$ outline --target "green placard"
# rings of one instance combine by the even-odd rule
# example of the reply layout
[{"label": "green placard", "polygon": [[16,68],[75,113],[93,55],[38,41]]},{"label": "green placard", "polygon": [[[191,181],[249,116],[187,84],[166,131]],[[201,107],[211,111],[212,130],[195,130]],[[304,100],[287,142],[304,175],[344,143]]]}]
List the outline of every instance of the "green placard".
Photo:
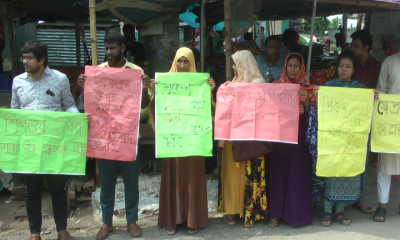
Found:
[{"label": "green placard", "polygon": [[209,73],[156,73],[156,107],[155,115],[156,125],[156,158],[198,156],[212,156],[212,127],[211,104],[211,96],[210,87],[206,81],[209,76]]},{"label": "green placard", "polygon": [[4,172],[23,173],[57,174],[80,175],[85,175],[87,135],[87,131],[88,125],[85,119],[85,114],[48,111],[24,110],[14,110],[0,109],[0,167]]}]

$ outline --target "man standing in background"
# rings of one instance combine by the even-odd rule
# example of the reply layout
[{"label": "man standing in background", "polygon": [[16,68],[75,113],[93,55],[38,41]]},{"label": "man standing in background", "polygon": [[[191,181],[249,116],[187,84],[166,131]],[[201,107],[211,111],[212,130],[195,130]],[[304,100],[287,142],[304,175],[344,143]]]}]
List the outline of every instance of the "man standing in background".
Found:
[{"label": "man standing in background", "polygon": [[265,33],[265,28],[263,27],[261,27],[261,43],[263,47],[265,45],[265,41],[267,38],[266,34]]},{"label": "man standing in background", "polygon": [[325,46],[325,53],[329,55],[330,53],[331,44],[333,44],[334,43],[332,39],[331,39],[329,35],[329,31],[325,31],[325,36],[322,41]]},{"label": "man standing in background", "polygon": [[279,36],[273,35],[268,37],[265,41],[265,47],[264,51],[266,56],[256,56],[255,58],[257,62],[259,70],[263,77],[266,83],[272,83],[280,78],[284,68],[285,64],[285,59],[281,58],[280,56],[281,42]]},{"label": "man standing in background", "polygon": [[[372,37],[368,30],[358,30],[351,35],[352,41],[350,51],[356,56],[358,60],[355,73],[355,79],[359,81],[364,84],[367,88],[372,89],[376,89],[380,73],[381,66],[381,62],[377,61],[369,56],[369,51],[370,53],[373,44]],[[364,201],[365,186],[367,178],[367,167],[365,167],[365,170],[361,177],[360,198],[352,206],[364,213],[371,214],[375,211]],[[370,141],[368,147],[368,158],[370,158]]]},{"label": "man standing in background", "polygon": [[280,58],[286,60],[286,58],[290,53],[295,52],[296,52],[298,47],[299,41],[300,38],[298,33],[295,30],[291,29],[287,29],[283,34],[283,43],[281,49]]},{"label": "man standing in background", "polygon": [[146,59],[145,50],[144,45],[136,41],[135,33],[135,29],[136,27],[134,25],[126,24],[123,27],[123,31],[125,38],[125,43],[126,49],[124,53],[124,57],[129,57],[129,52],[131,57],[133,57],[133,62],[132,59],[128,59],[128,61],[132,62],[136,65],[141,67],[142,69],[144,66],[144,62]]},{"label": "man standing in background", "polygon": [[368,30],[359,30],[351,34],[352,41],[350,51],[357,57],[358,61],[355,74],[355,79],[359,81],[364,84],[367,88],[372,89],[376,89],[378,81],[381,67],[381,62],[378,61],[369,56],[373,44],[373,40],[372,36]]}]

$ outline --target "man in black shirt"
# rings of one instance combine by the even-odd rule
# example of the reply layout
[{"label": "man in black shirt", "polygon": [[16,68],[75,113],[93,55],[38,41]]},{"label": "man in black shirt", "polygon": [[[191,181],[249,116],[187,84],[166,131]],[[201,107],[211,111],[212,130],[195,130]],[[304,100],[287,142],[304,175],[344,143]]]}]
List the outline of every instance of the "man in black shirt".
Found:
[{"label": "man in black shirt", "polygon": [[124,53],[124,57],[127,57],[127,52],[130,52],[131,57],[133,57],[133,61],[132,59],[128,59],[128,61],[132,62],[136,65],[140,66],[142,69],[144,66],[144,61],[146,60],[145,51],[144,45],[136,41],[135,34],[135,25],[125,24],[123,27],[123,31],[125,38],[125,43],[126,49]]}]

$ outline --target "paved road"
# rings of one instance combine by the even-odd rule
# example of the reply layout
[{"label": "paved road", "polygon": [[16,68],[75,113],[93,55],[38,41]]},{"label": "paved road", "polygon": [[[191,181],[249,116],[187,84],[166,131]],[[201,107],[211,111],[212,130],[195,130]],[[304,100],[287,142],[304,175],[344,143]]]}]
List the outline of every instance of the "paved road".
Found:
[{"label": "paved road", "polygon": [[[172,236],[168,236],[164,229],[157,229],[157,216],[139,220],[139,224],[145,227],[143,231],[143,236],[141,239],[213,239],[301,239],[360,239],[400,239],[400,225],[399,204],[400,182],[392,181],[391,197],[391,201],[389,205],[387,219],[385,223],[377,223],[372,221],[372,215],[364,214],[354,209],[349,204],[346,208],[346,214],[352,221],[352,225],[345,227],[334,221],[332,226],[328,228],[320,226],[320,219],[323,213],[322,209],[313,212],[313,224],[298,228],[293,228],[282,222],[279,227],[274,229],[269,228],[266,221],[258,221],[253,229],[244,229],[242,219],[236,226],[227,226],[225,222],[220,218],[211,218],[209,227],[202,229],[195,235],[188,235],[186,227],[179,227],[176,235]],[[369,165],[369,174],[367,184],[366,197],[366,201],[374,207],[377,207],[376,182],[376,170]],[[78,239],[93,239],[98,230],[93,224],[91,228],[85,228],[70,232]],[[0,239],[28,239],[27,231],[7,229],[3,233],[10,232],[5,235],[0,234]],[[128,232],[119,232],[115,230],[108,239],[130,239]],[[44,239],[56,239],[56,233],[52,233],[48,235],[43,235]],[[0,204],[0,209],[6,206],[3,200]],[[27,225],[26,220],[20,224]]]}]

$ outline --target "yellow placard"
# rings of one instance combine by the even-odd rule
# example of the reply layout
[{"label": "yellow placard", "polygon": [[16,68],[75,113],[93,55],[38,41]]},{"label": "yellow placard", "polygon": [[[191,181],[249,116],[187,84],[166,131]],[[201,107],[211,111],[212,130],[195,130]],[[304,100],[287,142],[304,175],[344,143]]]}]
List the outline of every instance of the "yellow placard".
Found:
[{"label": "yellow placard", "polygon": [[374,152],[389,153],[393,153],[400,154],[400,95],[384,94],[380,94],[378,100],[374,102],[371,135],[371,150]]},{"label": "yellow placard", "polygon": [[353,177],[364,172],[367,149],[367,143],[370,130],[372,111],[374,93],[372,89],[336,88],[338,87],[321,87],[318,93],[318,157],[316,169],[317,176],[326,177]]}]

